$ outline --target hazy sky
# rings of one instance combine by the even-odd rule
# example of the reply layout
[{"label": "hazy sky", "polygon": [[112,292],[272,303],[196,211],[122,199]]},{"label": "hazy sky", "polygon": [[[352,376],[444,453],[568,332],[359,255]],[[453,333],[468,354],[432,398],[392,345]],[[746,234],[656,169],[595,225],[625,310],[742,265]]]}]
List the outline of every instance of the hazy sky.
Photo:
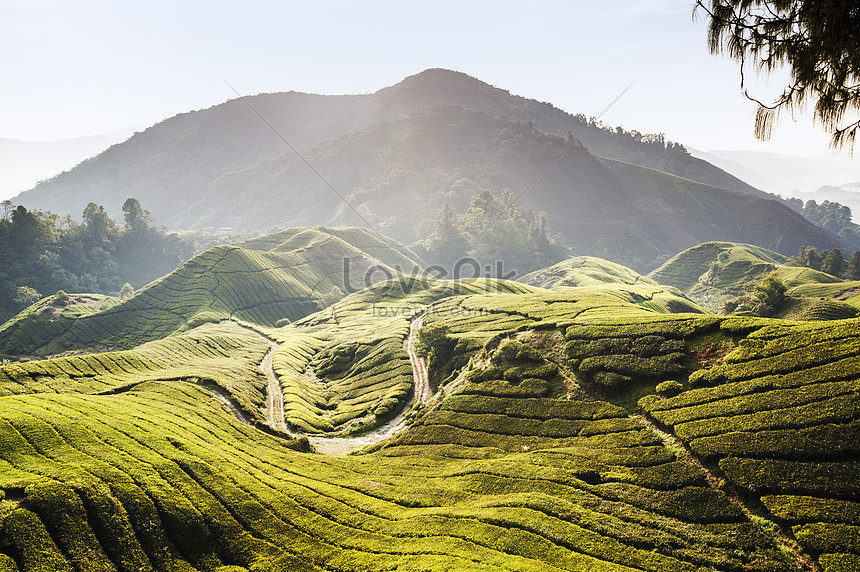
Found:
[{"label": "hazy sky", "polygon": [[372,92],[430,67],[456,69],[519,95],[550,102],[571,113],[598,115],[632,80],[637,82],[603,117],[604,124],[647,132],[664,132],[669,139],[700,149],[757,149],[798,154],[826,152],[828,135],[812,130],[810,118],[785,118],[771,143],[756,142],[752,136],[754,105],[740,94],[738,64],[707,53],[704,20],[694,22],[690,0],[445,1],[424,2],[350,1],[140,1],[0,0],[0,137],[34,141],[49,141],[105,133],[131,126],[145,127],[178,113],[212,106],[235,96],[223,79],[244,94],[290,90],[331,94]]}]

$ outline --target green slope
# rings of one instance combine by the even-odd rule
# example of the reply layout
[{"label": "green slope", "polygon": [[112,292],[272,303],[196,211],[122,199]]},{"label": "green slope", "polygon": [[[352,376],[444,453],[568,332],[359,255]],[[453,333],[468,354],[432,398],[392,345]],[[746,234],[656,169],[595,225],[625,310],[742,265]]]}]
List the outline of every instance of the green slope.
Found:
[{"label": "green slope", "polygon": [[[523,570],[794,572],[801,570],[852,571],[859,565],[860,457],[860,318],[824,324],[708,315],[673,289],[650,283],[622,284],[627,272],[606,263],[591,261],[600,283],[551,291],[522,283],[487,279],[447,281],[404,275],[351,294],[331,306],[279,328],[258,324],[206,323],[127,350],[0,365],[0,571],[57,570],[184,571]],[[267,378],[258,366],[271,348],[289,425],[309,433],[341,433],[374,427],[403,405],[412,387],[403,345],[410,321],[421,313],[425,326],[446,326],[450,352],[431,357],[432,398],[417,404],[402,431],[355,456],[309,454],[307,441],[259,430],[267,419]],[[244,244],[243,254],[314,252],[318,241],[352,243],[345,237],[323,238],[305,231]],[[258,425],[243,423],[222,397]]]},{"label": "green slope", "polygon": [[316,227],[293,229],[235,245],[215,247],[193,258],[168,275],[150,284],[125,301],[101,305],[97,311],[57,313],[51,306],[51,299],[46,299],[0,327],[0,352],[8,354],[48,354],[82,348],[128,348],[207,322],[235,319],[273,327],[279,320],[291,321],[301,318],[338,299],[348,292],[402,272],[414,272],[421,264],[417,256],[401,245],[372,231],[354,228],[329,229]]},{"label": "green slope", "polygon": [[[541,132],[531,125],[460,107],[441,106],[400,117],[321,143],[302,154],[337,189],[350,189],[350,204],[361,211],[364,219],[401,241],[413,242],[419,223],[435,216],[444,201],[465,212],[471,198],[484,190],[531,188],[521,199],[523,205],[546,214],[553,232],[561,233],[577,254],[601,256],[645,272],[679,251],[707,240],[727,240],[751,243],[793,254],[805,243],[828,249],[840,245],[842,240],[817,227],[780,202],[712,186],[624,162],[600,158],[579,144],[562,154],[570,143],[563,137]],[[364,224],[351,209],[339,204],[330,188],[295,155],[283,154],[253,167],[229,173],[213,184],[183,224],[195,226],[243,226],[248,218],[261,225],[301,225],[331,220],[351,224]],[[255,201],[248,203],[244,189],[256,189]],[[536,175],[552,162],[555,166],[535,182]],[[225,205],[217,211],[205,210],[208,204]]]},{"label": "green slope", "polygon": [[804,289],[814,285],[833,285],[826,288],[838,288],[842,282],[839,278],[808,268],[786,266],[787,256],[753,245],[724,242],[707,242],[681,252],[647,275],[657,282],[674,286],[685,292],[695,300],[715,309],[723,299],[739,294],[743,285],[752,281],[759,280],[774,271],[788,289],[789,295],[808,296],[807,292],[820,291]]},{"label": "green slope", "polygon": [[636,284],[654,285],[656,282],[641,275],[629,268],[600,258],[588,256],[577,256],[560,262],[547,268],[530,273],[518,279],[522,283],[549,289],[557,289],[569,287],[588,286],[614,283],[631,285]]}]

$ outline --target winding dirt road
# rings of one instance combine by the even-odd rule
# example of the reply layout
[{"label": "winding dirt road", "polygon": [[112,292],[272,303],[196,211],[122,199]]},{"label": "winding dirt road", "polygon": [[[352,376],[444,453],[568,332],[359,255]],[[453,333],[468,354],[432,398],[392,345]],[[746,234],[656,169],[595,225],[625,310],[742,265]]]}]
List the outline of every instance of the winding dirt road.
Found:
[{"label": "winding dirt road", "polygon": [[[431,395],[426,360],[415,353],[418,331],[423,326],[423,320],[420,316],[412,320],[405,346],[412,367],[413,383],[413,396],[397,416],[382,426],[371,432],[357,437],[339,437],[307,436],[319,453],[335,455],[344,455],[354,450],[377,443],[395,434],[405,426],[405,419],[409,412],[425,403]],[[284,419],[283,391],[273,369],[273,357],[279,346],[258,332],[238,324],[270,343],[270,349],[260,364],[260,369],[267,379],[266,403],[267,413],[266,424],[277,431],[290,434]],[[230,404],[231,409],[242,422],[248,422],[235,407]],[[217,399],[229,402],[224,396],[213,394]]]},{"label": "winding dirt road", "polygon": [[333,455],[345,455],[360,448],[377,443],[394,435],[404,427],[406,415],[416,407],[424,404],[430,396],[430,390],[426,359],[415,355],[415,346],[417,339],[418,331],[423,324],[423,318],[419,316],[411,322],[409,333],[405,346],[412,367],[413,381],[413,394],[412,398],[395,418],[373,431],[356,437],[334,437],[308,436],[309,440],[314,446],[318,453]]},{"label": "winding dirt road", "polygon": [[289,433],[284,418],[284,414],[283,391],[273,369],[273,356],[279,347],[273,344],[260,365],[260,369],[267,379],[267,396],[266,401],[268,413],[267,416],[267,425],[276,430]]}]

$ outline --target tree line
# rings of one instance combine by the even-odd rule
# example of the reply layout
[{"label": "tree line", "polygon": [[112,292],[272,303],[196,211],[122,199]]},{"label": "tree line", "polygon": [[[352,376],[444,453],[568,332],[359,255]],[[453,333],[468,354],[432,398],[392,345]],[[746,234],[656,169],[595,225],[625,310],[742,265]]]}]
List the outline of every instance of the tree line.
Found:
[{"label": "tree line", "polygon": [[787,261],[788,266],[805,267],[824,272],[833,276],[850,280],[860,280],[860,250],[854,252],[851,258],[846,261],[840,249],[836,248],[826,251],[818,251],[814,246],[805,246],[800,249],[798,253]]},{"label": "tree line", "polygon": [[200,233],[176,233],[157,226],[151,214],[134,198],[128,198],[123,205],[124,224],[119,224],[110,217],[102,206],[90,202],[82,213],[82,222],[47,211],[30,211],[23,205],[13,205],[8,199],[0,204],[0,255],[3,261],[0,271],[0,321],[7,319],[36,300],[59,291],[117,294],[126,282],[136,289],[169,272],[198,252],[215,244],[242,237],[204,235]]}]

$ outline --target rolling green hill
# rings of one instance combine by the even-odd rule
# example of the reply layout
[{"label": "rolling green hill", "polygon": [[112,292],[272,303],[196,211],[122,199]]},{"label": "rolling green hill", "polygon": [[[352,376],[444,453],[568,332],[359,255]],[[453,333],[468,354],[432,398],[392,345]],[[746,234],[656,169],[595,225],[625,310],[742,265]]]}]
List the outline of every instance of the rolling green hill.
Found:
[{"label": "rolling green hill", "polygon": [[85,348],[128,348],[206,323],[232,319],[268,326],[301,318],[342,297],[349,291],[403,272],[412,272],[421,266],[418,257],[398,243],[366,229],[317,227],[292,229],[234,245],[215,247],[193,258],[168,275],[150,284],[126,300],[94,303],[86,300],[72,305],[77,310],[57,308],[52,298],[44,299],[0,327],[0,354],[50,354]]},{"label": "rolling green hill", "polygon": [[549,289],[558,289],[570,287],[593,286],[616,283],[632,285],[637,284],[656,285],[656,282],[639,274],[631,269],[603,259],[589,256],[579,256],[570,258],[544,269],[533,272],[519,278],[522,283]]},{"label": "rolling green hill", "polygon": [[[494,279],[446,281],[408,273],[382,280],[288,324],[274,326],[293,306],[276,306],[255,321],[228,315],[147,333],[134,319],[116,330],[128,349],[0,364],[0,571],[204,571],[208,572],[402,570],[616,571],[849,572],[859,567],[860,462],[860,318],[826,323],[712,316],[677,292],[604,260],[586,258],[567,261],[533,279],[558,289]],[[213,251],[231,264],[198,262],[184,289],[222,283],[219,296],[228,300],[290,276],[295,288],[317,284],[333,253],[377,250],[374,259],[392,270],[411,261],[408,251],[362,230],[304,228]],[[77,295],[42,319],[91,320],[128,302]],[[428,356],[429,386],[421,386],[422,366],[410,351],[416,337],[435,332]],[[348,457],[312,452],[310,440],[323,452],[332,436],[367,446]],[[291,273],[248,263],[282,259],[300,260]],[[168,307],[193,319],[201,306],[177,303]],[[37,305],[18,321],[36,320]],[[182,300],[178,291],[161,303]]]},{"label": "rolling green hill", "polygon": [[810,268],[786,266],[787,257],[772,251],[751,245],[722,242],[708,242],[683,251],[647,275],[660,283],[675,286],[697,301],[716,308],[722,300],[739,294],[743,285],[752,281],[759,280],[774,271],[788,289],[789,294],[795,296],[824,296],[825,291],[834,293],[833,298],[841,291],[842,280],[833,276]]}]

